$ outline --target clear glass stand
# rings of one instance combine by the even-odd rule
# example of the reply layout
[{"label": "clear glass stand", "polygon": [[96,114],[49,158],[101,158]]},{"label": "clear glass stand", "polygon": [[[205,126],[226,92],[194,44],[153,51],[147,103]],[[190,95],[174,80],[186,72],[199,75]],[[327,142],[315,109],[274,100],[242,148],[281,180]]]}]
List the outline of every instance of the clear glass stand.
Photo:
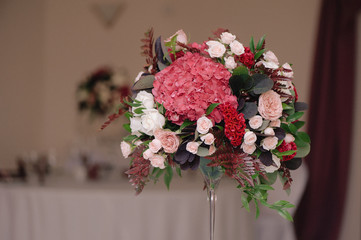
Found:
[{"label": "clear glass stand", "polygon": [[207,194],[209,203],[210,219],[210,240],[214,240],[215,220],[215,213],[216,193],[216,189],[219,184],[224,173],[221,167],[210,167],[206,165],[211,161],[202,157],[200,160],[200,170],[203,176],[207,189]]}]

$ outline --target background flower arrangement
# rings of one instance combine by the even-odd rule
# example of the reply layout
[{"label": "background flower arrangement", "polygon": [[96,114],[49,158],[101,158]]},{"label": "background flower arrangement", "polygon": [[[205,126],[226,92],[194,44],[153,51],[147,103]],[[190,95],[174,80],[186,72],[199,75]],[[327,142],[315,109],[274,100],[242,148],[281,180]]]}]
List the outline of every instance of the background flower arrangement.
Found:
[{"label": "background flower arrangement", "polygon": [[287,62],[281,66],[275,54],[265,49],[265,38],[261,37],[256,46],[252,37],[248,48],[239,42],[235,35],[224,29],[217,30],[214,34],[214,38],[202,43],[189,43],[186,34],[180,30],[164,41],[160,37],[154,42],[152,28],[143,40],[142,52],[146,59],[144,71],[139,73],[133,86],[134,97],[125,100],[117,112],[109,117],[102,127],[104,128],[124,111],[130,123],[123,126],[131,133],[121,141],[120,147],[124,157],[132,157],[130,168],[127,173],[138,194],[150,180],[157,181],[162,174],[168,189],[175,170],[180,176],[182,170],[190,169],[195,170],[202,166],[219,168],[229,177],[236,180],[238,187],[242,192],[242,204],[248,211],[251,200],[255,204],[258,216],[258,204],[262,204],[276,210],[289,221],[293,219],[285,209],[294,205],[282,200],[272,204],[267,202],[267,192],[278,177],[283,181],[285,190],[289,190],[292,180],[290,170],[295,170],[302,164],[302,158],[310,152],[310,140],[308,134],[299,130],[306,123],[299,120],[307,108],[307,104],[298,101],[297,91],[293,83],[293,69]]},{"label": "background flower arrangement", "polygon": [[82,112],[86,111],[90,113],[91,116],[103,116],[111,111],[113,111],[118,104],[120,99],[122,99],[130,94],[130,90],[129,86],[125,83],[127,75],[124,70],[120,71],[115,71],[109,67],[103,67],[93,72],[88,76],[78,85],[76,94],[78,103],[78,110]]}]

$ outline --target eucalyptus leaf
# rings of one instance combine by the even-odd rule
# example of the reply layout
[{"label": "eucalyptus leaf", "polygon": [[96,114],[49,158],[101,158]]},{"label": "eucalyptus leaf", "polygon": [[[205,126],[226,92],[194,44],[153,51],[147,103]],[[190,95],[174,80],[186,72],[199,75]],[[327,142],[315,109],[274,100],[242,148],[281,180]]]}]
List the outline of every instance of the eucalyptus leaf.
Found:
[{"label": "eucalyptus leaf", "polygon": [[244,66],[240,66],[238,67],[233,70],[233,75],[249,75],[248,68]]},{"label": "eucalyptus leaf", "polygon": [[297,135],[298,137],[304,141],[304,142],[309,143],[311,142],[311,140],[309,136],[306,132],[298,132]]},{"label": "eucalyptus leaf", "polygon": [[258,112],[257,104],[254,102],[246,102],[243,109],[241,110],[242,111],[240,112],[244,114],[244,118],[246,119],[249,119],[257,114]]},{"label": "eucalyptus leaf", "polygon": [[229,84],[231,88],[234,95],[238,96],[240,95],[240,91],[245,91],[250,89],[253,87],[254,81],[250,76],[245,74],[240,74],[242,75],[235,75],[231,76],[229,80]]},{"label": "eucalyptus leaf", "polygon": [[278,174],[276,170],[275,172],[271,173],[267,173],[266,175],[268,179],[269,180],[267,180],[261,176],[260,178],[262,183],[269,184],[269,185],[273,185],[277,179]]},{"label": "eucalyptus leaf", "polygon": [[155,79],[155,76],[153,75],[144,75],[136,82],[135,82],[132,88],[133,91],[137,91],[147,89],[153,88],[153,83]]},{"label": "eucalyptus leaf", "polygon": [[294,124],[290,123],[288,126],[290,132],[295,135],[296,134],[298,129],[296,127]]},{"label": "eucalyptus leaf", "polygon": [[310,150],[310,144],[306,143],[304,147],[301,147],[297,146],[297,153],[295,157],[296,158],[303,158],[307,156],[309,154]]},{"label": "eucalyptus leaf", "polygon": [[156,39],[155,44],[155,51],[158,61],[164,65],[168,64],[167,63],[167,62],[164,57],[164,54],[162,46],[163,42],[161,36],[160,36]]},{"label": "eucalyptus leaf", "polygon": [[299,168],[302,164],[302,158],[293,158],[293,159],[286,161],[283,162],[283,165],[284,163],[286,167],[291,170],[295,170]]},{"label": "eucalyptus leaf", "polygon": [[197,153],[195,154],[201,157],[209,156],[209,149],[204,147],[199,147]]},{"label": "eucalyptus leaf", "polygon": [[159,61],[158,60],[157,64],[159,71],[161,71],[167,67],[169,66],[165,64]]},{"label": "eucalyptus leaf", "polygon": [[268,127],[270,122],[270,120],[263,120],[261,127],[260,126],[257,130],[256,128],[257,131],[262,131]]},{"label": "eucalyptus leaf", "polygon": [[252,89],[255,94],[261,94],[268,91],[269,90],[271,90],[274,84],[273,80],[271,80],[268,76],[264,74],[259,74],[257,73],[252,76],[252,77],[254,81],[254,85],[253,89]]},{"label": "eucalyptus leaf", "polygon": [[305,122],[303,121],[298,121],[293,123],[296,128],[299,129],[304,126]]}]

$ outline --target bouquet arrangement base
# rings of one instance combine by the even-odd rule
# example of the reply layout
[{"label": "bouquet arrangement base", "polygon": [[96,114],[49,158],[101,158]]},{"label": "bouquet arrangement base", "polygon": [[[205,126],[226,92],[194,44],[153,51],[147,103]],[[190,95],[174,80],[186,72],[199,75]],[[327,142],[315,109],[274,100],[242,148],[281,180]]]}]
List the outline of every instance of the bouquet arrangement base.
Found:
[{"label": "bouquet arrangement base", "polygon": [[181,175],[182,171],[194,171],[199,169],[204,177],[210,203],[210,240],[214,239],[215,190],[222,176],[234,179],[238,189],[242,192],[241,205],[250,212],[250,203],[256,206],[256,216],[259,215],[259,203],[277,211],[284,219],[293,220],[286,209],[294,206],[283,199],[272,204],[267,201],[268,191],[273,190],[272,185],[278,177],[284,182],[284,189],[288,191],[292,182],[291,171],[301,166],[302,160],[310,151],[310,140],[308,134],[300,130],[305,123],[299,120],[307,108],[307,104],[298,101],[298,95],[293,82],[293,71],[291,65],[287,63],[280,65],[275,54],[265,48],[265,40],[263,36],[256,45],[252,37],[249,47],[245,47],[234,35],[225,29],[219,29],[214,33],[214,37],[202,43],[190,43],[184,31],[180,30],[164,41],[160,36],[154,41],[152,28],[142,40],[142,53],[146,58],[146,64],[143,71],[139,73],[132,88],[134,94],[123,101],[118,111],[109,117],[102,127],[103,129],[123,112],[130,122],[123,126],[131,133],[124,138],[120,145],[124,157],[131,157],[130,168],[127,172],[130,182],[134,185],[137,195],[141,192],[146,184],[151,181],[156,182],[162,175],[168,189],[174,173]]}]

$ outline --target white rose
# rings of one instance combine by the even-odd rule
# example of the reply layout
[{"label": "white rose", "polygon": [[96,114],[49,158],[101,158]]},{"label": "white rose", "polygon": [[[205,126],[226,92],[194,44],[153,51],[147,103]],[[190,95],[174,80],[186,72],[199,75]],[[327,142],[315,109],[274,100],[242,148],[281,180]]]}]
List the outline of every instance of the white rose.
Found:
[{"label": "white rose", "polygon": [[237,63],[235,62],[234,57],[230,56],[226,58],[224,58],[225,62],[225,67],[228,69],[233,69],[237,67]]},{"label": "white rose", "polygon": [[276,119],[276,120],[271,121],[269,126],[272,127],[280,127],[281,126],[281,122],[280,119]]},{"label": "white rose", "polygon": [[295,140],[294,136],[291,134],[287,133],[284,139],[285,142],[288,143],[296,141]]},{"label": "white rose", "polygon": [[132,151],[131,146],[130,144],[124,141],[123,140],[120,144],[120,148],[123,156],[126,158],[128,158]]},{"label": "white rose", "polygon": [[243,143],[242,143],[241,147],[243,151],[244,152],[248,154],[250,154],[254,153],[254,152],[256,149],[256,145],[254,144],[250,144],[250,145]]},{"label": "white rose", "polygon": [[221,41],[221,42],[225,44],[229,44],[236,39],[236,36],[228,32],[224,32],[220,35]]},{"label": "white rose", "polygon": [[165,123],[165,117],[161,114],[155,109],[145,109],[143,112],[145,113],[141,117],[143,131],[144,133],[151,136],[153,135],[153,131],[155,130],[163,127]]},{"label": "white rose", "polygon": [[278,59],[272,51],[267,51],[267,52],[263,54],[264,60],[268,62],[272,62],[278,65],[279,65],[279,63]]},{"label": "white rose", "polygon": [[213,144],[213,143],[215,139],[213,134],[211,133],[209,133],[205,135],[200,138],[205,144],[209,145]]},{"label": "white rose", "polygon": [[132,133],[130,134],[140,136],[140,131],[142,131],[142,125],[141,118],[139,117],[132,117],[134,118],[130,118],[130,126]]},{"label": "white rose", "polygon": [[253,116],[253,117],[249,119],[249,124],[252,129],[257,129],[262,126],[263,122],[263,120],[261,116],[260,115],[257,115]]},{"label": "white rose", "polygon": [[236,40],[232,41],[230,44],[231,52],[237,55],[240,55],[244,53],[245,52],[244,47],[241,43]]},{"label": "white rose", "polygon": [[140,91],[137,95],[135,99],[136,100],[140,101],[145,108],[150,109],[154,108],[154,96],[152,94],[145,91]]},{"label": "white rose", "polygon": [[278,138],[276,137],[265,137],[267,138],[263,139],[262,143],[262,147],[266,150],[271,150],[275,149],[278,142]]},{"label": "white rose", "polygon": [[198,148],[200,144],[196,142],[188,142],[186,146],[186,150],[189,152],[194,153],[192,154],[196,154],[198,150]]},{"label": "white rose", "polygon": [[144,72],[142,70],[141,73],[140,71],[136,77],[134,82],[140,81],[139,80]]},{"label": "white rose", "polygon": [[157,139],[153,139],[149,144],[149,148],[153,153],[157,153],[162,147],[162,145],[161,141]]},{"label": "white rose", "polygon": [[275,133],[273,129],[273,128],[268,127],[268,129],[267,127],[264,131],[264,134],[269,135],[275,135]]},{"label": "white rose", "polygon": [[150,161],[152,166],[155,167],[159,167],[157,168],[163,169],[165,168],[164,161],[165,163],[165,158],[163,156],[156,154],[153,155],[153,156],[149,158]]},{"label": "white rose", "polygon": [[144,151],[143,154],[143,158],[145,159],[149,159],[154,156],[154,153],[149,149],[148,149]]},{"label": "white rose", "polygon": [[277,170],[278,170],[281,164],[280,163],[280,159],[274,155],[272,153],[272,159],[274,163],[274,166],[273,164],[269,166],[265,166],[264,169],[267,173],[272,173]]},{"label": "white rose", "polygon": [[249,131],[245,133],[244,138],[244,143],[248,145],[254,144],[256,142],[257,138],[256,134],[254,133],[255,132]]},{"label": "white rose", "polygon": [[208,52],[210,56],[210,57],[215,58],[219,58],[223,56],[226,51],[226,50],[225,46],[221,43],[217,41],[209,41],[205,43],[207,44],[209,48],[208,47]]},{"label": "white rose", "polygon": [[209,129],[213,127],[213,124],[211,120],[204,116],[203,116],[197,120],[197,125],[196,130],[201,134],[206,134],[208,133]]}]

